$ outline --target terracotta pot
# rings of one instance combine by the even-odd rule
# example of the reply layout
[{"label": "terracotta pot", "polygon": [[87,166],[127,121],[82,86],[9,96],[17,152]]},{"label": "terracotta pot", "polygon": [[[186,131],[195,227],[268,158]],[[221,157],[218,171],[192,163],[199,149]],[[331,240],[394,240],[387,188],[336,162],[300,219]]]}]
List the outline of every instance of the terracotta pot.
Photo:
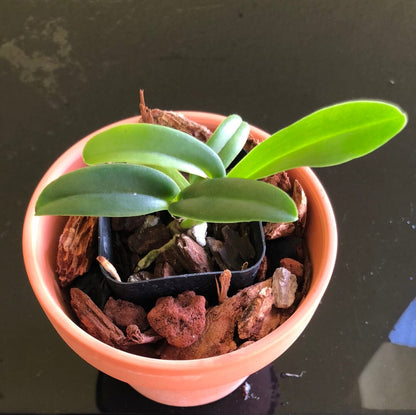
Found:
[{"label": "terracotta pot", "polygon": [[[57,242],[64,223],[64,218],[50,216],[34,217],[34,206],[40,192],[46,184],[68,171],[80,168],[83,164],[81,157],[82,148],[91,136],[87,136],[69,149],[51,166],[38,185],[28,207],[23,228],[23,249],[25,265],[34,293],[47,316],[64,341],[80,356],[97,369],[113,377],[128,383],[139,392],[149,398],[164,404],[179,406],[189,406],[205,404],[219,399],[232,392],[251,374],[271,363],[289,348],[294,341],[300,336],[314,314],[330,280],[335,262],[337,247],[337,231],[333,212],[327,196],[322,186],[312,171],[307,168],[295,169],[289,173],[300,181],[308,198],[309,206],[308,226],[306,236],[313,267],[313,276],[310,290],[293,315],[283,324],[266,337],[243,349],[227,354],[211,358],[183,361],[160,360],[133,355],[111,347],[99,341],[85,332],[72,319],[66,302],[57,283],[55,272],[55,261]],[[195,112],[185,112],[186,116],[213,129],[225,118],[219,115]],[[255,136],[266,138],[268,134],[254,126],[251,131]],[[137,116],[111,125],[137,121]]]}]

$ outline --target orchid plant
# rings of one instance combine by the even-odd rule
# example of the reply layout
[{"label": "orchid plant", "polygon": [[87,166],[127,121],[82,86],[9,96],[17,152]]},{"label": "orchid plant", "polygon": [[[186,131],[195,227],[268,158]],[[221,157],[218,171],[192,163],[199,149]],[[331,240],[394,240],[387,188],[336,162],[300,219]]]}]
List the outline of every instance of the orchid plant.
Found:
[{"label": "orchid plant", "polygon": [[83,150],[83,158],[87,166],[64,175],[47,185],[38,198],[36,209],[36,215],[93,216],[122,217],[144,215],[167,209],[174,218],[181,218],[182,227],[189,227],[202,222],[212,222],[223,223],[257,221],[274,222],[290,222],[298,219],[296,206],[290,196],[279,188],[259,180],[273,174],[301,166],[320,167],[335,165],[366,155],[381,146],[401,131],[407,123],[407,115],[395,105],[381,101],[362,100],[345,102],[321,109],[270,136],[231,167],[237,156],[241,153],[250,131],[249,125],[237,115],[228,116],[218,127],[206,144],[183,132],[164,126],[141,123],[120,125],[96,134],[86,144]]}]

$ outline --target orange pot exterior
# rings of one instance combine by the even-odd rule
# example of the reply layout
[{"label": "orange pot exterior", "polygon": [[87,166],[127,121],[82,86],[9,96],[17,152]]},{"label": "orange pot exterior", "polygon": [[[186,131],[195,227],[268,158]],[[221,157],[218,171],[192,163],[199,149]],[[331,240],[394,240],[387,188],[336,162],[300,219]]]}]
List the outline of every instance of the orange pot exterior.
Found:
[{"label": "orange pot exterior", "polygon": [[[51,166],[38,185],[28,206],[23,229],[23,252],[26,269],[33,290],[41,306],[54,327],[67,344],[80,356],[97,369],[115,378],[128,383],[145,396],[163,404],[178,406],[191,406],[204,404],[220,399],[234,390],[251,374],[265,367],[285,352],[301,334],[314,314],[330,280],[335,263],[337,248],[337,231],[333,211],[324,189],[310,168],[295,169],[289,173],[301,182],[308,199],[308,225],[306,237],[313,267],[313,276],[310,290],[293,315],[283,324],[267,336],[249,346],[231,353],[211,358],[183,361],[160,360],[133,355],[111,347],[99,341],[82,330],[70,317],[55,276],[55,262],[57,242],[64,223],[63,218],[49,216],[35,217],[34,210],[36,201],[42,189],[50,182],[66,172],[83,166],[81,155],[83,147],[91,136],[87,136],[69,149]],[[214,114],[195,112],[182,112],[188,117],[214,130],[224,117]],[[269,134],[252,126],[252,135],[261,138],[267,138]],[[120,124],[137,122],[138,117],[133,117],[108,126],[104,129]]]}]

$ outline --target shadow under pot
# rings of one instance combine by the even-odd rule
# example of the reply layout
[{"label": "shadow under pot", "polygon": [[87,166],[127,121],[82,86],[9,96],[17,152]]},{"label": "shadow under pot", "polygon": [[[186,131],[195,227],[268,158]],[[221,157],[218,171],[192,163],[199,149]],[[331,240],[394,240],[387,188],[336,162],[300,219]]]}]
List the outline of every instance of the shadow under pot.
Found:
[{"label": "shadow under pot", "polygon": [[[125,300],[144,305],[149,305],[155,302],[158,298],[168,296],[176,296],[182,292],[189,290],[206,297],[208,301],[215,301],[217,297],[217,289],[216,280],[222,272],[221,266],[216,263],[215,258],[220,256],[221,250],[227,248],[226,244],[210,235],[210,228],[206,238],[212,246],[203,248],[206,252],[214,246],[222,248],[216,252],[211,250],[209,259],[214,270],[207,272],[190,272],[162,277],[152,277],[148,279],[128,281],[128,277],[133,274],[132,270],[121,272],[121,282],[114,279],[104,267],[100,266],[103,273],[114,296]],[[266,246],[261,222],[251,222],[242,224],[231,224],[232,230],[229,225],[209,225],[219,229],[223,226],[226,230],[222,232],[228,232],[238,239],[243,240],[244,247],[248,260],[244,260],[244,254],[236,250],[241,262],[239,269],[230,269],[232,276],[229,294],[233,295],[239,290],[255,283],[256,275],[266,251]],[[98,253],[115,265],[117,270],[132,269],[130,262],[131,252],[127,253],[128,249],[121,241],[120,232],[112,228],[112,218],[100,217],[98,226],[99,240]],[[239,228],[241,233],[237,233]]]}]

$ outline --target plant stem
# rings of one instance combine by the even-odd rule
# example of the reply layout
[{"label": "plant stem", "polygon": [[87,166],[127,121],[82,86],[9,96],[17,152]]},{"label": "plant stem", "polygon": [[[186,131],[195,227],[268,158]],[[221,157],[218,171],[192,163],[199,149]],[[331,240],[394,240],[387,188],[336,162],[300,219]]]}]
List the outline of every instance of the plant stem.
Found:
[{"label": "plant stem", "polygon": [[149,267],[156,259],[161,253],[167,250],[175,244],[178,234],[175,234],[168,242],[161,247],[150,251],[138,262],[135,268],[134,272],[138,272]]},{"label": "plant stem", "polygon": [[181,228],[183,229],[187,229],[191,228],[196,225],[198,225],[202,223],[204,223],[204,221],[195,220],[187,218],[185,218],[180,224]]}]

